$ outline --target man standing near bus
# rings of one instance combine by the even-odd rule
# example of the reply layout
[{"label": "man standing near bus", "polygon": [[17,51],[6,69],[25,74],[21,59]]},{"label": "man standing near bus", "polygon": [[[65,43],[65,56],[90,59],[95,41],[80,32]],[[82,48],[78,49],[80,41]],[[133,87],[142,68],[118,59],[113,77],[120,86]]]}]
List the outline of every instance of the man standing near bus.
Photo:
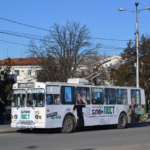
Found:
[{"label": "man standing near bus", "polygon": [[5,105],[0,98],[0,123],[3,124],[4,124],[4,113],[6,112]]}]

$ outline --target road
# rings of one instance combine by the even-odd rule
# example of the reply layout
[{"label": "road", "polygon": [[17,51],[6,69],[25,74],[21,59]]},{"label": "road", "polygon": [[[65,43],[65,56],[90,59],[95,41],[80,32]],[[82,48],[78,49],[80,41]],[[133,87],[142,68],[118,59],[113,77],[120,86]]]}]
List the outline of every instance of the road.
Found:
[{"label": "road", "polygon": [[84,129],[80,129],[73,133],[69,134],[63,134],[58,131],[60,130],[51,131],[53,130],[46,130],[38,132],[33,131],[29,131],[20,133],[0,134],[0,150],[31,150],[29,149],[36,150],[89,150],[124,150],[128,149],[137,150],[149,150],[150,148],[150,124],[144,124],[140,125],[135,125],[129,126],[125,129],[116,129],[111,127],[99,128],[93,128],[95,129],[88,128]]}]

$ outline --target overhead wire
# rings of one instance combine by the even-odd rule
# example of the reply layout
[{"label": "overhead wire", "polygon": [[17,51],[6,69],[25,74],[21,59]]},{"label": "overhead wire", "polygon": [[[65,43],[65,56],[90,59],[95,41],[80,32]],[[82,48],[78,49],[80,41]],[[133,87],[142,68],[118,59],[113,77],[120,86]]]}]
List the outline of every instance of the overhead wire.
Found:
[{"label": "overhead wire", "polygon": [[[37,40],[42,40],[46,41],[46,39],[44,39],[44,36],[37,35],[31,34],[29,34],[17,32],[5,30],[0,30],[0,33],[9,35],[16,36],[24,38],[27,38]],[[118,47],[109,45],[100,45],[100,48],[107,49],[116,49],[115,52],[116,50],[117,52],[117,48],[119,52],[121,49],[126,49],[122,47]],[[85,47],[89,47],[87,44]],[[110,51],[114,51],[114,50],[107,50]],[[55,42],[53,41],[52,41],[50,42]]]},{"label": "overhead wire", "polygon": [[1,20],[9,21],[10,22],[22,25],[30,27],[37,29],[44,30],[44,31],[48,31],[50,30],[39,27],[34,26],[22,23],[15,21],[14,21],[0,17]]},{"label": "overhead wire", "polygon": [[[11,20],[0,17],[1,20],[3,20],[14,23],[21,25],[28,26],[26,27],[31,27],[37,29],[43,30],[46,31],[50,31],[50,30],[43,28],[31,25],[30,25],[23,23]],[[91,37],[94,39],[103,40],[116,41],[130,41],[128,40],[114,39],[101,38],[97,37],[96,37]],[[135,40],[134,39],[134,41],[135,41]]]},{"label": "overhead wire", "polygon": [[[43,36],[36,35],[30,34],[22,33],[11,31],[4,30],[0,30],[0,33],[9,35],[16,36],[24,38],[27,38],[35,40],[42,40],[40,39],[45,40],[43,38],[45,37]],[[46,31],[50,31],[50,30],[43,28],[31,25],[30,25],[23,23],[7,19],[0,17],[1,20],[3,20],[7,21],[21,25],[28,26],[26,27],[31,27],[37,29],[43,30]],[[107,49],[107,52],[108,51],[120,51],[126,48],[121,47],[119,47],[108,45],[101,45],[101,48],[106,49]],[[130,41],[128,40],[112,39],[103,38],[93,37],[92,37],[94,39],[103,40],[118,41]],[[13,44],[16,42],[8,42]],[[24,44],[19,44],[18,42],[18,45],[26,45]],[[108,49],[112,49],[113,50],[109,50]],[[2,39],[1,41],[3,41]],[[88,47],[87,45],[86,47]]]},{"label": "overhead wire", "polygon": [[25,44],[21,44],[19,43],[13,42],[2,40],[0,40],[2,42],[10,43],[18,45],[29,46]]},{"label": "overhead wire", "polygon": [[41,38],[39,36],[35,35],[28,34],[16,32],[3,30],[0,30],[0,33],[9,35],[21,37],[26,38],[37,40],[41,40]]}]

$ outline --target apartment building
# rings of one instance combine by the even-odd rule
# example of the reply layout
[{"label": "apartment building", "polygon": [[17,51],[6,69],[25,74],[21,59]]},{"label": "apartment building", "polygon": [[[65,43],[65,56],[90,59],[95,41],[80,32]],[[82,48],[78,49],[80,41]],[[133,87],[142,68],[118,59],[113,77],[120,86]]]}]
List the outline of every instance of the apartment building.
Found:
[{"label": "apartment building", "polygon": [[[11,58],[11,69],[10,74],[15,75],[17,75],[17,82],[33,82],[37,81],[36,78],[38,71],[42,69],[41,68],[39,65],[39,61],[41,61],[37,58],[32,57],[30,58]],[[121,57],[119,56],[100,56],[99,63],[98,61],[92,62],[94,64],[92,66],[90,61],[91,60],[86,60],[79,65],[78,70],[78,71],[82,73],[82,72],[86,72],[87,68],[88,70],[88,65],[95,67],[98,65],[99,65],[104,68],[109,68],[109,67],[114,65],[118,63],[121,59]],[[3,59],[5,60],[1,60],[1,65],[2,67],[1,72],[6,66],[6,61],[7,63],[8,59]],[[109,85],[111,84],[107,81],[103,80],[103,85]],[[101,69],[100,67],[99,69]]]}]

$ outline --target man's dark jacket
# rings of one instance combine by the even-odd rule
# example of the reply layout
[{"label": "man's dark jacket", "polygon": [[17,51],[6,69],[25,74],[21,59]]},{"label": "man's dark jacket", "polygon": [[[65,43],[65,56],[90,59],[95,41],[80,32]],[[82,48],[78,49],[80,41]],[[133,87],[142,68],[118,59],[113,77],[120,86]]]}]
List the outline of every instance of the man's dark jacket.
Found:
[{"label": "man's dark jacket", "polygon": [[6,112],[5,108],[5,104],[1,102],[0,103],[0,114],[2,114]]}]

